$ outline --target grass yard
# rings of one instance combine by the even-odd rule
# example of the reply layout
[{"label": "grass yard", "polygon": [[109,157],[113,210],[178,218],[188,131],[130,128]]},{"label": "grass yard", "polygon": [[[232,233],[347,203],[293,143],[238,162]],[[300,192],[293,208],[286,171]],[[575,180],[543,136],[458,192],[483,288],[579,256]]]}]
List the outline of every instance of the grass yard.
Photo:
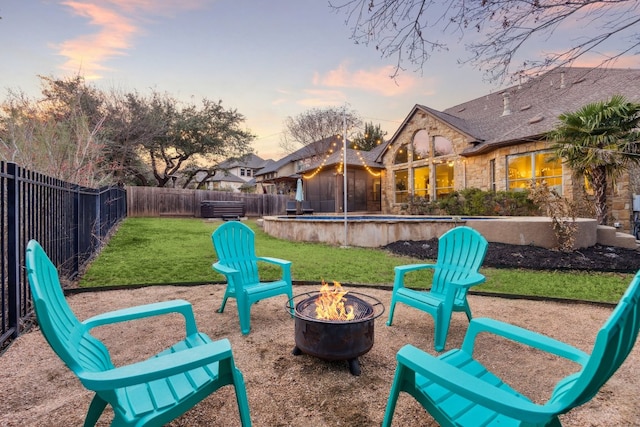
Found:
[{"label": "grass yard", "polygon": [[[191,218],[127,218],[80,280],[79,287],[98,287],[124,285],[206,283],[225,282],[225,277],[211,270],[211,265],[216,259],[210,235],[223,222]],[[292,277],[294,281],[303,282],[338,281],[344,284],[359,285],[392,286],[395,266],[426,261],[396,255],[384,250],[367,248],[345,248],[315,243],[293,242],[273,238],[262,231],[253,220],[243,221],[256,232],[256,251],[259,256],[269,256],[292,261]],[[482,268],[481,272],[487,277],[487,282],[472,290],[530,296],[562,298],[616,303],[630,282],[632,274],[581,272],[531,271],[520,269],[504,269]],[[430,272],[422,271],[407,275],[405,283],[414,287],[429,287]],[[279,269],[265,264],[260,266],[261,277],[266,280],[278,278]]]}]

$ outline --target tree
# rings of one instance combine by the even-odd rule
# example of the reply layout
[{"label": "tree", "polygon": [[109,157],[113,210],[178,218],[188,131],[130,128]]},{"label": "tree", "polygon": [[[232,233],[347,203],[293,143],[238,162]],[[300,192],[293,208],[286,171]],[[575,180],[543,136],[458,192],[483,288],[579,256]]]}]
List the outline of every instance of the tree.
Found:
[{"label": "tree", "polygon": [[[222,105],[222,101],[214,102],[203,98],[201,107],[191,104],[180,108],[175,100],[169,96],[154,93],[150,100],[148,113],[156,123],[160,125],[156,135],[141,142],[150,161],[152,172],[159,187],[163,187],[179,173],[184,168],[194,169],[194,165],[213,165],[202,170],[209,170],[227,158],[241,156],[251,151],[250,143],[254,137],[251,133],[240,128],[245,118],[235,110],[227,110]],[[188,180],[181,185],[185,188],[197,172],[187,175]]]},{"label": "tree", "polygon": [[[607,65],[640,47],[640,32],[636,27],[640,23],[639,2],[631,0],[581,0],[561,2],[554,0],[516,1],[510,0],[454,1],[412,0],[338,0],[329,7],[346,14],[346,25],[353,25],[351,38],[357,43],[373,44],[383,57],[398,57],[394,78],[406,61],[420,70],[434,53],[448,50],[448,44],[437,37],[445,33],[457,37],[456,43],[469,37],[471,41],[465,45],[470,55],[460,62],[471,64],[484,71],[491,81],[502,80],[509,74],[532,74],[571,64],[588,52],[612,52],[602,56],[601,65]],[[542,41],[547,46],[561,46],[556,50],[550,50],[540,58],[530,58],[519,64],[512,64],[519,54],[526,51],[537,41]],[[566,33],[561,26],[566,23],[574,24]]]},{"label": "tree", "polygon": [[338,107],[328,107],[326,108],[316,108],[308,110],[294,117],[287,117],[285,124],[284,138],[280,145],[287,153],[291,153],[302,147],[308,147],[310,151],[309,156],[325,154],[316,152],[314,143],[323,140],[327,140],[338,135],[343,135],[346,121],[347,130],[360,126],[361,120],[354,111],[346,111],[346,109]]},{"label": "tree", "polygon": [[150,182],[154,179],[149,165],[141,156],[141,147],[164,131],[165,126],[162,121],[154,117],[146,98],[137,92],[123,93],[112,90],[107,98],[105,105],[107,116],[103,134],[105,141],[105,161],[113,171],[114,181],[121,184],[148,186]]},{"label": "tree", "polygon": [[0,119],[0,159],[18,163],[22,166],[62,180],[90,187],[99,186],[110,182],[110,172],[104,163],[104,144],[100,136],[105,118],[105,113],[102,108],[103,98],[100,92],[87,85],[81,75],[62,79],[40,76],[42,87],[42,99],[31,99],[21,92],[11,91],[1,106]]},{"label": "tree", "polygon": [[379,124],[374,126],[373,122],[365,123],[365,127],[364,134],[360,131],[353,139],[353,145],[359,149],[363,151],[369,151],[376,147],[384,142],[384,137],[386,134],[386,132],[382,131]]},{"label": "tree", "polygon": [[160,187],[180,179],[181,186],[187,186],[197,176],[214,176],[219,163],[229,157],[239,157],[251,151],[249,145],[254,135],[241,128],[244,117],[236,111],[223,108],[221,101],[215,102],[204,99],[201,106],[181,104],[168,95],[156,93],[146,97],[136,92],[124,93],[113,91],[108,95],[86,84],[81,76],[64,79],[42,77],[42,98],[33,100],[20,92],[9,92],[9,96],[0,106],[0,159],[18,163],[22,166],[63,180],[91,187],[116,183],[149,185],[154,179]]},{"label": "tree", "polygon": [[610,100],[587,104],[575,112],[565,113],[559,116],[560,124],[548,136],[553,143],[552,147],[557,158],[561,158],[572,170],[575,176],[579,178],[585,177],[594,192],[595,208],[598,224],[607,226],[608,220],[607,193],[608,180],[614,181],[632,164],[640,164],[640,133],[638,129],[640,121],[640,104],[628,102],[623,96],[615,95]]}]

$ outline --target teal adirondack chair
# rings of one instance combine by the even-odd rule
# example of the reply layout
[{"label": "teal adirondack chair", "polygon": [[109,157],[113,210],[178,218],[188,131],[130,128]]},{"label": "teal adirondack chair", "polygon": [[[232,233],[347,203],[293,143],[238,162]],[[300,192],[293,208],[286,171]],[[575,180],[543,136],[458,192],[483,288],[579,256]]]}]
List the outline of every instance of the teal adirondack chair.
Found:
[{"label": "teal adirondack chair", "polygon": [[[214,270],[224,275],[227,280],[227,285],[221,306],[217,311],[222,314],[228,298],[235,298],[237,303],[240,325],[242,334],[248,334],[250,330],[250,311],[253,304],[264,299],[280,295],[287,295],[290,301],[293,297],[290,268],[292,262],[272,257],[257,257],[255,250],[255,233],[247,226],[240,222],[235,221],[225,223],[218,227],[212,234],[212,241],[218,260],[211,266]],[[281,270],[281,276],[279,280],[261,283],[257,266],[260,261],[278,266]]]},{"label": "teal adirondack chair", "polygon": [[[461,348],[451,350],[436,358],[410,345],[403,346],[397,354],[398,362],[382,426],[390,427],[398,396],[401,391],[407,392],[420,402],[441,426],[561,426],[558,416],[589,401],[622,364],[634,346],[640,326],[640,270],[605,324],[598,332],[591,355],[565,343],[525,329],[499,321],[486,318],[472,320]],[[582,365],[579,371],[565,377],[558,382],[549,400],[543,404],[534,403],[508,385],[473,358],[474,343],[477,335],[484,332],[494,334],[567,359]]]},{"label": "teal adirondack chair", "polygon": [[[436,351],[444,350],[448,333],[451,316],[453,311],[464,311],[469,321],[473,318],[467,299],[467,292],[470,287],[484,283],[485,277],[478,272],[485,258],[488,245],[486,240],[479,232],[469,227],[461,226],[452,229],[443,234],[438,241],[438,256],[436,264],[414,264],[395,267],[395,273],[394,284],[387,323],[388,327],[392,325],[396,302],[401,302],[407,305],[424,311],[433,316],[435,333],[434,342]],[[416,290],[405,287],[404,278],[407,273],[425,269],[433,269],[433,278],[430,291]]]},{"label": "teal adirondack chair", "polygon": [[[84,426],[95,426],[108,403],[113,408],[114,414],[111,426],[161,426],[180,416],[222,386],[234,385],[242,426],[251,426],[251,421],[243,375],[235,366],[230,343],[227,339],[212,341],[208,336],[197,329],[191,305],[187,301],[178,300],[142,305],[101,314],[80,322],[69,307],[62,291],[57,270],[37,241],[31,240],[28,244],[26,254],[26,266],[37,318],[41,331],[52,348],[86,388],[95,392],[85,420]],[[177,312],[185,317],[186,337],[170,348],[149,359],[121,367],[113,366],[107,347],[90,333],[91,328],[115,323],[161,315]]]}]

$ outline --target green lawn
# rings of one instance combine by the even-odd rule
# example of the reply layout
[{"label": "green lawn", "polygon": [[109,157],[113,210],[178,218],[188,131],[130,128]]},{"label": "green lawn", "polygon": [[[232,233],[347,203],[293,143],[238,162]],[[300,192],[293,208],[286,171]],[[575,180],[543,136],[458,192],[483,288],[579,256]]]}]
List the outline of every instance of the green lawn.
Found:
[{"label": "green lawn", "polygon": [[[223,222],[198,219],[151,218],[127,218],[81,279],[80,287],[99,287],[117,285],[204,283],[225,282],[224,277],[213,271],[210,266],[216,259],[211,240],[211,232]],[[401,257],[379,249],[361,248],[342,248],[323,244],[292,242],[271,237],[262,231],[253,220],[243,222],[256,231],[256,250],[258,255],[276,257],[292,261],[292,276],[294,281],[318,282],[335,280],[347,285],[393,285],[393,266],[426,261],[405,257]],[[546,272],[511,269],[482,268],[481,272],[487,277],[487,282],[473,290],[531,296],[540,296],[616,303],[632,279],[633,274],[565,272]],[[422,271],[408,275],[405,284],[416,287],[427,287],[431,273]],[[259,272],[264,279],[276,278],[279,272],[275,267],[264,265]]]}]

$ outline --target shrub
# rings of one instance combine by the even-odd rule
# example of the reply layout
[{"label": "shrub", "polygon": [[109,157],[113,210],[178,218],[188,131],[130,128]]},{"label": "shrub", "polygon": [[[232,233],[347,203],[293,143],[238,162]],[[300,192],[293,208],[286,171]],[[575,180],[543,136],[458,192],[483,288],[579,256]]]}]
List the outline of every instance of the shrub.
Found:
[{"label": "shrub", "polygon": [[576,215],[576,206],[567,199],[559,195],[555,189],[550,189],[545,181],[539,184],[532,182],[530,189],[529,197],[539,206],[541,211],[552,219],[553,229],[558,242],[558,249],[564,252],[572,252],[575,241],[575,236],[577,229],[577,225],[575,221]]},{"label": "shrub", "polygon": [[515,216],[538,215],[539,209],[528,196],[528,191],[501,191],[495,192],[482,190],[475,188],[470,188],[459,191],[455,191],[434,201],[420,197],[415,197],[408,202],[405,209],[406,213],[416,215],[438,213],[448,215],[487,216]]}]

